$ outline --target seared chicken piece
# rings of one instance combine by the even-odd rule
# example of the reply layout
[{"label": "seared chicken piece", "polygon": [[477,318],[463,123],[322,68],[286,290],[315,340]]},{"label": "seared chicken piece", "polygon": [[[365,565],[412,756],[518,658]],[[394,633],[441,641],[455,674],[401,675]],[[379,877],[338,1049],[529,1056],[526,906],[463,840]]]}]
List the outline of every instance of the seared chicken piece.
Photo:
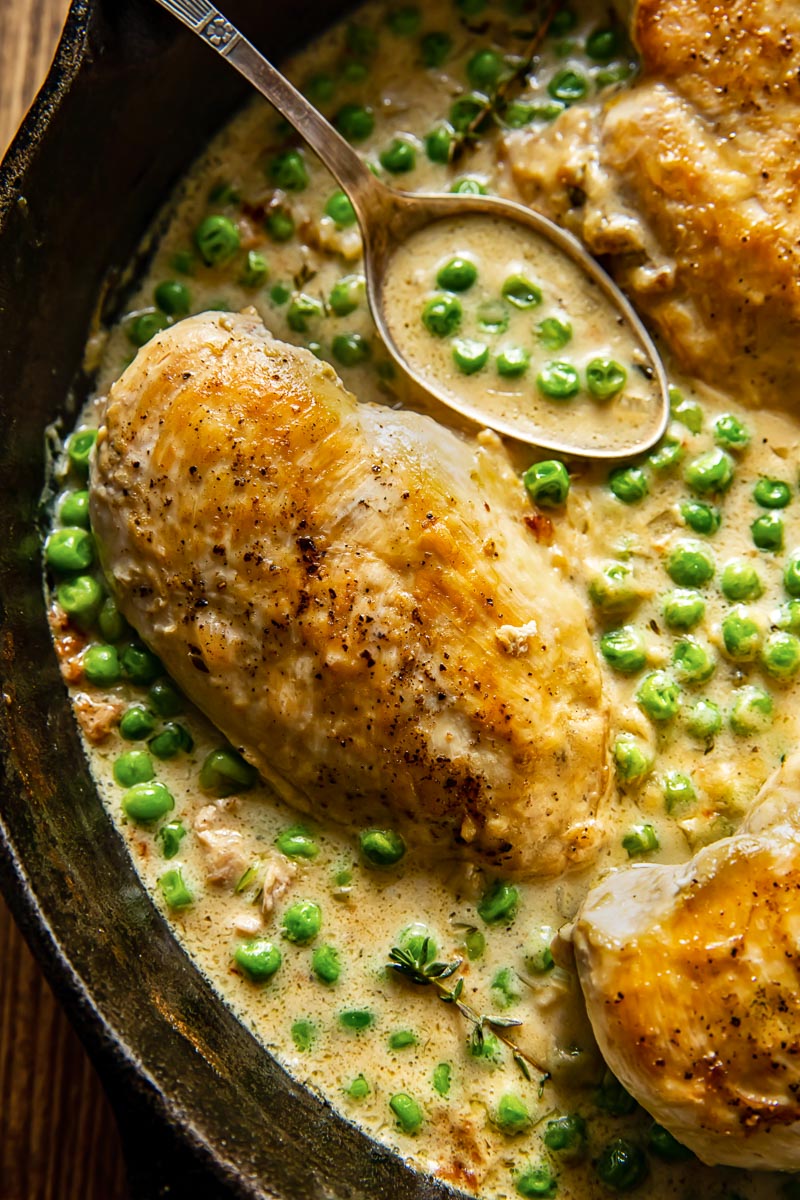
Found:
[{"label": "seared chicken piece", "polygon": [[620,282],[656,324],[683,365],[707,380],[741,390],[744,399],[767,404],[795,404],[800,375],[800,108],[800,4],[786,0],[641,0],[632,6],[632,34],[642,58],[642,78],[596,113],[579,107],[562,116],[549,131],[512,137],[508,150],[516,178],[531,201],[548,204],[581,234],[596,253],[612,255],[612,267]]},{"label": "seared chicken piece", "polygon": [[606,785],[606,717],[597,661],[580,603],[524,522],[530,511],[496,437],[467,441],[424,416],[356,403],[330,368],[306,352],[273,340],[256,317],[207,314],[185,320],[148,343],[110,392],[91,475],[91,514],[103,564],[121,609],[180,685],[285,798],[304,810],[352,825],[396,821],[410,839],[446,851],[462,845],[485,862],[517,872],[557,873],[596,845],[595,812]]},{"label": "seared chicken piece", "polygon": [[765,784],[760,800],[740,832],[701,850],[692,860],[679,866],[645,865],[619,870],[592,888],[575,923],[574,938],[578,967],[592,1025],[604,1058],[626,1087],[649,1112],[706,1163],[783,1170],[800,1170],[800,770],[800,755],[796,755]]}]

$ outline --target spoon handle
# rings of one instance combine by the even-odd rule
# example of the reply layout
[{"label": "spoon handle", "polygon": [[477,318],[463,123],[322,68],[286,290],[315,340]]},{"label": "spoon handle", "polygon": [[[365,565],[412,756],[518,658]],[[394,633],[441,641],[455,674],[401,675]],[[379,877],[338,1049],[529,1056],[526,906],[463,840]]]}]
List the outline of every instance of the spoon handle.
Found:
[{"label": "spoon handle", "polygon": [[206,0],[156,0],[160,5],[195,33],[223,57],[262,94],[305,140],[347,193],[363,227],[370,203],[375,203],[377,193],[384,190],[350,145],[316,109],[249,41],[222,13]]}]

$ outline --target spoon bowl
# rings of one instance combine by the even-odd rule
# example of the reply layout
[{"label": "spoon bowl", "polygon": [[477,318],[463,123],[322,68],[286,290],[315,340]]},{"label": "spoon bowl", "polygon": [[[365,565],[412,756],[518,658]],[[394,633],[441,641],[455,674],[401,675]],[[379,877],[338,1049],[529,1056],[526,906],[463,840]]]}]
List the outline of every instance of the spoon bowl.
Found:
[{"label": "spoon bowl", "polygon": [[[231,63],[275,108],[296,129],[338,181],[352,203],[362,233],[367,300],[379,334],[400,368],[420,387],[461,416],[517,440],[566,455],[612,460],[631,457],[649,450],[663,435],[669,419],[668,380],[656,349],[633,307],[613,281],[573,236],[541,214],[515,202],[485,195],[412,193],[391,189],[378,180],[342,136],[305,98],[208,0],[157,0],[165,8]],[[603,339],[625,333],[631,382],[610,395],[573,405],[547,399],[530,383],[509,386],[453,380],[452,362],[441,346],[415,350],[410,321],[399,319],[398,297],[414,283],[408,266],[420,239],[457,230],[462,241],[467,227],[479,233],[477,222],[509,227],[520,249],[549,266],[551,276],[563,284],[577,280],[587,294],[584,305],[591,323],[603,331]]]}]

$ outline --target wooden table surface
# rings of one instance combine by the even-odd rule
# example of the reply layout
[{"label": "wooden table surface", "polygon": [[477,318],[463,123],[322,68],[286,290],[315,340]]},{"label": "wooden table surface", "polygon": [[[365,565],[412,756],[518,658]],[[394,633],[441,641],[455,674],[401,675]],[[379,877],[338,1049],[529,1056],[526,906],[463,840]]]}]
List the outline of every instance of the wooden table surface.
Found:
[{"label": "wooden table surface", "polygon": [[[0,898],[0,1200],[125,1200],[126,1191],[119,1140],[113,1116],[88,1058],[49,989],[4,904]],[[2,156],[49,68],[68,7],[68,0],[0,0],[0,152]]]}]

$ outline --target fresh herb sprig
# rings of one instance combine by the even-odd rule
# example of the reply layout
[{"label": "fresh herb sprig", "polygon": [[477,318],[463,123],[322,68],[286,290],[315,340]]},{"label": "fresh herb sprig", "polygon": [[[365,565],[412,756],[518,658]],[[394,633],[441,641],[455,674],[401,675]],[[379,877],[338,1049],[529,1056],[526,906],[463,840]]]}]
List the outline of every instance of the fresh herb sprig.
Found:
[{"label": "fresh herb sprig", "polygon": [[487,1028],[511,1051],[513,1060],[526,1080],[531,1080],[531,1066],[540,1076],[539,1095],[551,1075],[533,1057],[519,1047],[507,1031],[522,1024],[521,1020],[490,1014],[480,1014],[462,999],[464,984],[463,976],[457,979],[452,988],[445,982],[456,975],[464,963],[460,957],[449,963],[429,960],[430,938],[425,938],[419,945],[406,948],[394,947],[390,950],[388,968],[417,986],[432,986],[442,1001],[454,1005],[471,1026],[470,1042],[478,1054],[483,1048]]},{"label": "fresh herb sprig", "polygon": [[459,159],[467,147],[476,144],[477,134],[487,117],[491,117],[499,121],[508,96],[512,88],[525,80],[533,68],[538,49],[547,33],[553,18],[559,7],[559,0],[551,0],[537,6],[533,31],[522,55],[509,73],[503,77],[486,101],[477,112],[466,128],[455,135],[449,149],[449,160],[452,164]]}]

